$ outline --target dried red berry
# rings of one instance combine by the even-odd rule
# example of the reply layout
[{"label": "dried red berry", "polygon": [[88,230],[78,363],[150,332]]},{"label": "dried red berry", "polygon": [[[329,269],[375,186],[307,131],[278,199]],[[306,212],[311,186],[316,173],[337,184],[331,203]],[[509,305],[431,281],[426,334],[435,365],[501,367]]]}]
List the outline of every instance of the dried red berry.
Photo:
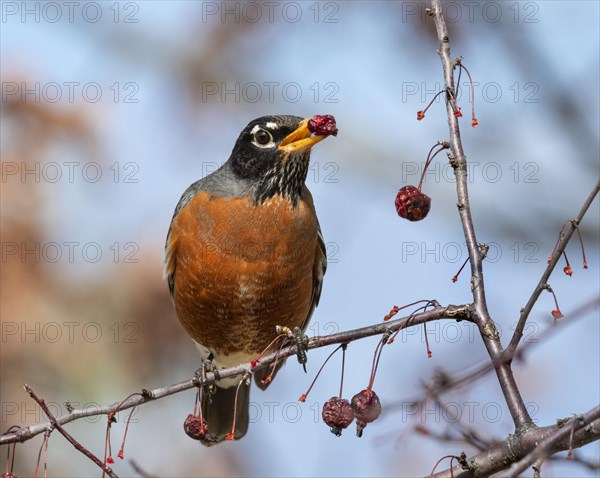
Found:
[{"label": "dried red berry", "polygon": [[372,422],[378,418],[381,412],[381,404],[379,399],[375,392],[369,389],[366,389],[356,394],[352,399],[351,404],[352,409],[357,420],[357,436],[361,438],[364,429],[368,423]]},{"label": "dried red berry", "polygon": [[184,430],[187,435],[196,440],[201,440],[205,439],[208,435],[207,423],[206,420],[197,415],[189,414],[186,419],[184,423]]},{"label": "dried red berry", "polygon": [[354,419],[354,414],[351,406],[348,400],[337,397],[332,397],[323,405],[322,416],[324,422],[331,427],[331,432],[337,436],[341,435],[343,429],[347,428],[351,424]]},{"label": "dried red berry", "polygon": [[106,460],[106,463],[110,464],[114,464],[114,458],[113,460],[112,456],[108,456]]},{"label": "dried red berry", "polygon": [[10,472],[5,472],[0,475],[0,478],[17,478],[17,477],[14,473]]},{"label": "dried red berry", "polygon": [[332,135],[336,136],[338,132],[334,116],[330,115],[316,115],[308,121],[308,127],[309,131],[318,135],[326,135],[324,136]]},{"label": "dried red berry", "polygon": [[566,265],[563,270],[566,275],[571,276],[572,276],[573,272],[573,271],[570,265]]},{"label": "dried red berry", "polygon": [[430,210],[431,204],[431,198],[423,193],[414,186],[409,185],[403,187],[398,191],[395,202],[396,210],[400,217],[413,221],[419,221],[425,218]]}]

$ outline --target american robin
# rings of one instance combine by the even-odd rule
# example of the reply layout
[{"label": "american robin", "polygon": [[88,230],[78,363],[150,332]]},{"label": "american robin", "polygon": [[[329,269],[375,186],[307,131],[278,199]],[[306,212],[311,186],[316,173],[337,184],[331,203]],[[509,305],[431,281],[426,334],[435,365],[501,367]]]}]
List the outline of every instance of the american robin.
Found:
[{"label": "american robin", "polygon": [[[264,350],[276,335],[276,325],[305,329],[320,297],[326,266],[326,250],[311,194],[305,184],[308,170],[311,148],[330,134],[337,134],[334,117],[327,116],[302,119],[296,116],[264,116],[249,123],[240,134],[229,158],[218,170],[191,185],[183,194],[175,209],[166,242],[166,276],[178,319],[197,345],[204,361],[209,360],[216,370],[251,361]],[[249,387],[243,384],[239,387],[235,428],[233,424],[236,389],[242,378],[238,376],[217,381],[214,393],[203,400],[202,408],[209,435],[202,442],[208,446],[223,441],[234,427],[234,439],[240,439],[248,430]],[[261,377],[259,370],[254,376],[262,389]]]}]

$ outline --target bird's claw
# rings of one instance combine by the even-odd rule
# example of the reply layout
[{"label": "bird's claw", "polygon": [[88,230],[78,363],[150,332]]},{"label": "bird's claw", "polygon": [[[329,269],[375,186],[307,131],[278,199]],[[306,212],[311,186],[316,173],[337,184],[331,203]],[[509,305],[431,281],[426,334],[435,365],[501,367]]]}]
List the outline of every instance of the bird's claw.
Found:
[{"label": "bird's claw", "polygon": [[307,359],[307,353],[309,340],[308,336],[304,334],[300,328],[294,328],[294,338],[295,344],[297,348],[297,358],[299,363],[302,364],[305,374],[307,371],[306,367]]},{"label": "bird's claw", "polygon": [[216,380],[219,380],[220,378],[218,371],[211,359],[207,359],[202,362],[201,367],[195,371],[194,376],[194,380],[197,384],[198,387],[203,389],[207,393],[209,397],[216,392],[216,385],[214,381],[208,383],[207,373],[212,372]]}]

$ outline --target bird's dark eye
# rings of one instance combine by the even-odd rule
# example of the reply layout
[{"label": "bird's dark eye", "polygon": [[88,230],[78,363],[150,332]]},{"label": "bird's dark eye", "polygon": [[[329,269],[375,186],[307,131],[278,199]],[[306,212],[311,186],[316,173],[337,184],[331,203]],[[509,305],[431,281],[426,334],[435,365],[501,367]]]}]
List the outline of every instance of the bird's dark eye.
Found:
[{"label": "bird's dark eye", "polygon": [[272,141],[273,139],[271,134],[267,131],[263,129],[259,129],[254,135],[254,139],[257,143],[261,145],[265,145]]}]

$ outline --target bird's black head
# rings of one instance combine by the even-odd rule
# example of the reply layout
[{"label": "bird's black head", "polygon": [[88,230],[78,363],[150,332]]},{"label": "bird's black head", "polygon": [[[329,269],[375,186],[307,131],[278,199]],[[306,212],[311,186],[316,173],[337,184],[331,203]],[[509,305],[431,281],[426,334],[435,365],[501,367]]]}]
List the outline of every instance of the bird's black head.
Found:
[{"label": "bird's black head", "polygon": [[295,205],[303,191],[309,165],[311,147],[323,139],[327,135],[312,135],[309,126],[310,117],[305,119],[295,116],[280,115],[282,116],[265,116],[251,121],[241,133],[234,147],[229,160],[232,170],[236,177],[250,184],[253,198],[256,203],[260,203],[277,194],[289,197]]}]

